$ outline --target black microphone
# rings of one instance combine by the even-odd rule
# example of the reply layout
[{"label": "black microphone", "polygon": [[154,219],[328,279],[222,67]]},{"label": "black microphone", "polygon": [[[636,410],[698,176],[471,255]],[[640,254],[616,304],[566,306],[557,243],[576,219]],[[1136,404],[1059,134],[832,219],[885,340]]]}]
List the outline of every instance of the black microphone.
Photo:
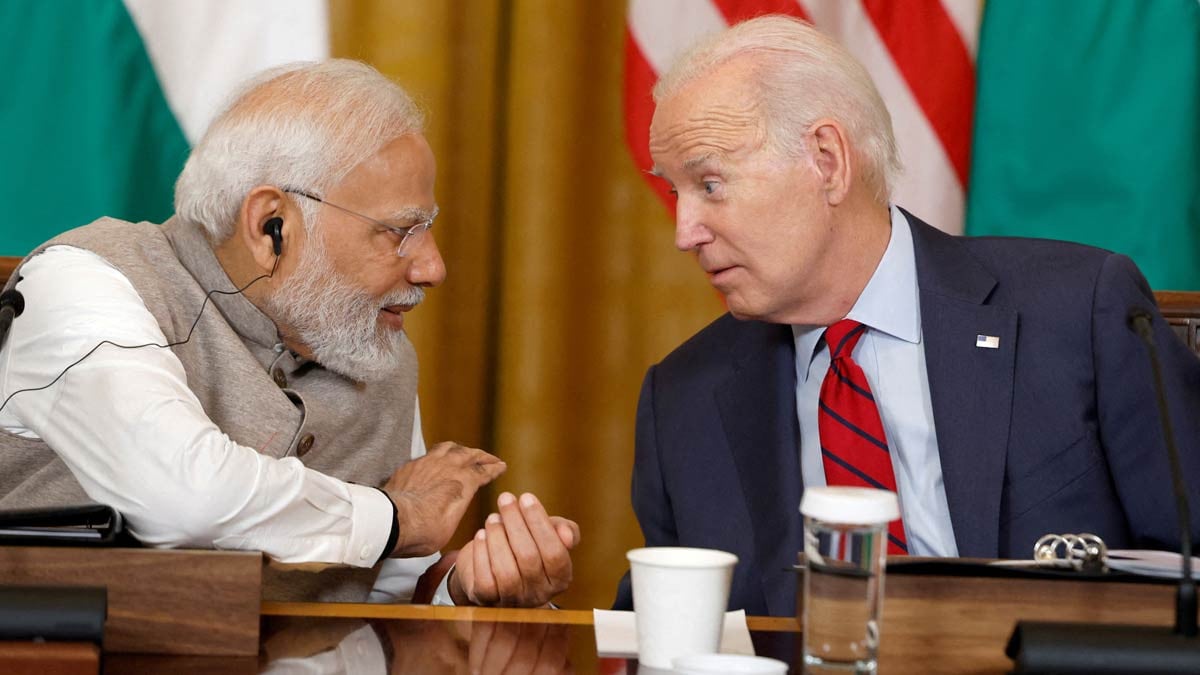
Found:
[{"label": "black microphone", "polygon": [[0,350],[4,346],[13,320],[22,314],[25,306],[23,294],[13,288],[0,293]]},{"label": "black microphone", "polygon": [[1182,562],[1182,575],[1177,594],[1175,632],[1186,637],[1195,637],[1197,633],[1197,598],[1196,585],[1192,575],[1191,537],[1190,514],[1182,469],[1170,419],[1158,352],[1153,333],[1151,313],[1140,307],[1134,307],[1129,312],[1127,321],[1129,326],[1144,342],[1151,362],[1161,426],[1167,450],[1181,536]]},{"label": "black microphone", "polygon": [[1192,576],[1190,515],[1182,469],[1169,416],[1168,404],[1153,329],[1151,312],[1141,307],[1132,307],[1127,314],[1127,325],[1146,345],[1153,375],[1161,427],[1167,452],[1179,522],[1182,554],[1182,575],[1177,590],[1174,626],[1172,630],[1148,626],[1139,626],[1018,621],[1006,649],[1006,654],[1015,661],[1015,673],[1200,673],[1200,641],[1197,637],[1197,602],[1196,585]]}]

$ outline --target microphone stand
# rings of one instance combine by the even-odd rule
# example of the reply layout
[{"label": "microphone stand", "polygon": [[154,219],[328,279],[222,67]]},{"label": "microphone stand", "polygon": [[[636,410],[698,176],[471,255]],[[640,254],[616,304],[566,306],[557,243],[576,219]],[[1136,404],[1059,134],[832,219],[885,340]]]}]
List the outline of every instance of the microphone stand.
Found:
[{"label": "microphone stand", "polygon": [[1142,308],[1133,308],[1128,315],[1128,326],[1145,342],[1151,363],[1162,430],[1164,435],[1181,533],[1182,559],[1182,576],[1177,588],[1174,628],[1169,630],[1159,627],[1078,623],[1059,623],[1018,621],[1006,649],[1006,654],[1014,659],[1016,673],[1200,673],[1200,641],[1197,637],[1197,601],[1196,584],[1192,576],[1190,515],[1181,465],[1171,425],[1157,348],[1154,340],[1151,314]]},{"label": "microphone stand", "polygon": [[1135,309],[1130,313],[1129,325],[1146,344],[1153,372],[1161,424],[1168,453],[1174,494],[1181,533],[1182,565],[1182,575],[1177,591],[1175,633],[1192,638],[1197,637],[1197,592],[1192,570],[1190,513],[1179,454],[1170,420],[1160,364],[1149,313],[1141,309]]}]

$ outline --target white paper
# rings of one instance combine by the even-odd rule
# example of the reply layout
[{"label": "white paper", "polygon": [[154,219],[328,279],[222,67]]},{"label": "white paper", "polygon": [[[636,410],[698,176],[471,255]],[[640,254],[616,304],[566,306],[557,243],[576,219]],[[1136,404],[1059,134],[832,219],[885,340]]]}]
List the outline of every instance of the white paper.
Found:
[{"label": "white paper", "polygon": [[[637,658],[638,644],[635,617],[633,611],[621,611],[594,609],[593,613],[597,652],[600,657]],[[747,625],[745,610],[726,611],[719,653],[733,654],[756,655]]]},{"label": "white paper", "polygon": [[[1181,577],[1182,556],[1178,553],[1164,551],[1142,550],[1109,550],[1106,562],[1107,566],[1114,569],[1134,574],[1177,579]],[[1200,580],[1200,558],[1192,557],[1192,571],[1194,579]]]}]

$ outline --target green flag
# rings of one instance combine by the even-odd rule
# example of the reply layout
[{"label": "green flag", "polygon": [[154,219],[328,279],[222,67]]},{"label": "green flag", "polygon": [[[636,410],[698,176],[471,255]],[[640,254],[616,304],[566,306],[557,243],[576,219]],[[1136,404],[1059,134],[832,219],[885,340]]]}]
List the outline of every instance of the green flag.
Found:
[{"label": "green flag", "polygon": [[0,0],[0,62],[6,77],[0,112],[0,255],[21,255],[56,234],[107,215],[129,220],[162,221],[173,213],[173,186],[188,152],[236,84],[265,68],[292,61],[321,59],[328,55],[329,39],[327,0],[216,0],[167,2],[162,0]]},{"label": "green flag", "polygon": [[6,95],[0,99],[0,197],[4,214],[0,221],[0,255],[22,255],[51,236],[106,215],[135,220],[162,220],[172,213],[173,184],[187,156],[188,144],[166,101],[136,27],[123,3],[110,0],[79,0],[71,2],[46,2],[42,0],[7,0],[0,4],[0,59],[7,76]]},{"label": "green flag", "polygon": [[977,64],[978,93],[967,212],[967,233],[1046,237],[1087,243],[1132,256],[1155,289],[1200,290],[1200,3],[1195,0],[992,0],[986,3]]}]

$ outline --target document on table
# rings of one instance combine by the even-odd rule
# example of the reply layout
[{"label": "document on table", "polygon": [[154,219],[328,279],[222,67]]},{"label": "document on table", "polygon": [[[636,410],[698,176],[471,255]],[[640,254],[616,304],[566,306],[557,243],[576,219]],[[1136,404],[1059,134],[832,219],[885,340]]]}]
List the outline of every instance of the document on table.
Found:
[{"label": "document on table", "polygon": [[[1177,579],[1181,577],[1182,556],[1178,553],[1166,551],[1144,550],[1109,550],[1106,562],[1108,567],[1114,569],[1134,574]],[[1200,558],[1193,556],[1192,561],[1192,574],[1194,579],[1200,581]]]}]

